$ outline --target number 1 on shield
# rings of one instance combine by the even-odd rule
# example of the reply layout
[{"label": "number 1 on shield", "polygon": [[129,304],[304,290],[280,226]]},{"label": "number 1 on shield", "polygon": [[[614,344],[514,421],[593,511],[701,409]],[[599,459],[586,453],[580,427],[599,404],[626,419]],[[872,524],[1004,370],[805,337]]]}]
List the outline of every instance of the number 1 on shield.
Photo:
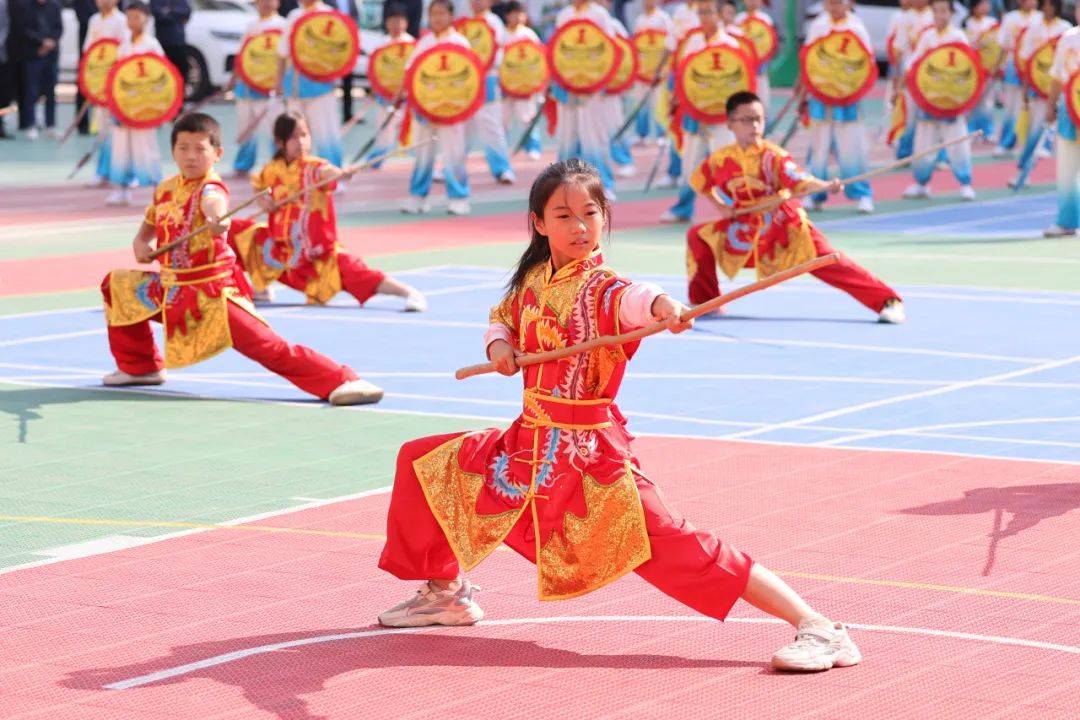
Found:
[{"label": "number 1 on shield", "polygon": [[440,56],[440,65],[439,67],[440,71],[449,71],[448,60],[448,56],[443,52]]},{"label": "number 1 on shield", "polygon": [[722,70],[723,68],[721,62],[720,53],[716,52],[711,53],[713,61],[712,66],[712,70]]}]

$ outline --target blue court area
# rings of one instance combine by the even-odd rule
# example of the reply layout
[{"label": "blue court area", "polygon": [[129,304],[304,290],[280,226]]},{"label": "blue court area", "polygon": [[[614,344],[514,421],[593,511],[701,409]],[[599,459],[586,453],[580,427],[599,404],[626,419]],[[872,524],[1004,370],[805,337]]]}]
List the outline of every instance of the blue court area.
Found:
[{"label": "blue court area", "polygon": [[[812,445],[945,452],[997,457],[1080,463],[1080,334],[1076,331],[1080,294],[925,286],[900,286],[911,322],[901,326],[879,325],[876,316],[845,295],[813,279],[794,281],[733,303],[725,317],[700,321],[694,331],[680,336],[662,335],[645,340],[631,367],[619,402],[636,432]],[[284,337],[327,353],[388,390],[379,406],[352,410],[510,420],[520,406],[520,381],[492,375],[456,382],[453,370],[483,360],[482,340],[488,308],[499,299],[506,270],[479,266],[439,266],[397,273],[428,294],[432,310],[424,314],[401,314],[399,299],[378,297],[361,310],[342,296],[330,307],[306,307],[300,295],[278,286],[275,305],[263,307],[264,315]],[[0,383],[98,388],[100,376],[113,369],[100,307],[0,317]],[[311,403],[315,411],[342,412],[319,404],[233,351],[198,366],[171,372],[166,386],[137,392],[164,392],[252,401]],[[660,283],[677,297],[686,297],[682,276],[634,276]]]},{"label": "blue court area", "polygon": [[1042,237],[1041,230],[1054,222],[1057,214],[1057,193],[1043,193],[1035,194],[1019,193],[995,199],[981,200],[977,203],[958,203],[920,208],[916,211],[890,212],[819,222],[819,227],[826,233],[835,231],[869,233],[885,233],[895,236],[913,236],[927,238],[948,238],[953,241],[966,238],[979,241]]}]

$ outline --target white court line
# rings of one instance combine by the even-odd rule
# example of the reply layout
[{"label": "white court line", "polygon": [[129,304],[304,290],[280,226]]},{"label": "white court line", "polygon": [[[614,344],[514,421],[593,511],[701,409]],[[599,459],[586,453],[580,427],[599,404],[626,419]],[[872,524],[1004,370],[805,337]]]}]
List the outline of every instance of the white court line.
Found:
[{"label": "white court line", "polygon": [[[462,633],[462,628],[448,631],[446,627],[431,626],[416,628],[390,628],[316,636],[258,646],[230,652],[105,685],[102,690],[126,690],[190,674],[202,670],[238,661],[249,657],[317,644],[369,638],[390,635],[449,632]],[[962,640],[991,644],[1024,647],[1080,655],[1080,647],[1019,638],[985,635],[927,628],[848,623],[848,627],[864,631],[915,635]],[[569,616],[484,620],[476,627],[488,627],[564,623],[625,623],[630,622],[689,623],[707,623],[720,625],[718,620],[703,616],[657,616],[612,615],[608,616]],[[727,618],[726,623],[787,625],[785,621],[774,618]]]},{"label": "white court line", "polygon": [[[842,444],[859,440],[892,435],[910,435],[942,437],[949,437],[961,439],[991,439],[1003,442],[1012,442],[1027,443],[1044,441],[1036,441],[1013,440],[1005,438],[993,438],[981,436],[939,435],[932,434],[933,431],[942,430],[979,427],[997,427],[1010,425],[1067,422],[1080,421],[1080,416],[1013,419],[1004,419],[957,423],[948,423],[883,430],[865,431],[813,444],[821,446]],[[1062,444],[1055,441],[1045,441],[1048,444]],[[1065,442],[1065,446],[1080,446]]]},{"label": "white court line", "polygon": [[789,428],[888,405],[945,394],[968,388],[991,384],[996,381],[1042,372],[1071,364],[1080,361],[1080,354],[1072,357],[1052,361],[1031,367],[972,380],[963,381],[944,386],[909,394],[901,395],[835,409],[802,418],[769,425],[759,429],[740,432],[727,437],[726,439],[746,438],[784,428]]},{"label": "white court line", "polygon": [[34,336],[12,340],[0,341],[0,347],[8,347],[57,340],[95,335],[102,335],[106,332],[105,328],[98,328],[98,329]]}]

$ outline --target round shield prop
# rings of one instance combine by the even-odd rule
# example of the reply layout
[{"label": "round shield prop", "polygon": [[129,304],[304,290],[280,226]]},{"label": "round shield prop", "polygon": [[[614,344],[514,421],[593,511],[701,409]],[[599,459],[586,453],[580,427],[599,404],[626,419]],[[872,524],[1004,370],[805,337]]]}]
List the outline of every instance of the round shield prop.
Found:
[{"label": "round shield prop", "polygon": [[81,94],[90,102],[96,105],[103,106],[108,104],[108,97],[106,85],[110,69],[116,61],[119,43],[116,39],[100,39],[89,46],[83,54],[79,64],[77,82]]},{"label": "round shield prop", "polygon": [[742,49],[729,46],[711,46],[691,54],[681,62],[676,74],[676,89],[680,102],[690,116],[699,121],[712,124],[726,120],[726,102],[731,95],[740,91],[754,91],[756,87],[755,64]]},{"label": "round shield prop", "polygon": [[775,27],[770,23],[756,16],[750,16],[744,20],[740,26],[753,45],[759,62],[768,62],[775,56],[779,48],[779,38]]},{"label": "round shield prop", "polygon": [[985,72],[989,73],[994,72],[998,69],[1004,54],[1004,51],[998,41],[998,25],[997,23],[981,34],[974,44],[977,47],[980,58],[980,63]]},{"label": "round shield prop", "polygon": [[357,27],[351,18],[335,10],[321,10],[301,16],[294,25],[290,38],[290,48],[292,63],[301,74],[315,82],[332,82],[350,73],[355,65],[359,50],[359,41]]},{"label": "round shield prop", "polygon": [[847,30],[832,32],[803,47],[800,56],[801,75],[804,86],[811,95],[822,102],[832,105],[846,105],[861,99],[872,87],[878,76],[877,65],[873,54],[856,34]]},{"label": "round shield prop", "polygon": [[518,99],[526,99],[546,90],[550,79],[550,69],[546,49],[543,45],[530,39],[526,38],[511,43],[504,48],[503,59],[499,69],[499,80],[502,91],[505,96]]},{"label": "round shield prop", "polygon": [[425,50],[412,64],[404,81],[410,107],[419,115],[434,124],[453,124],[467,120],[479,110],[484,100],[484,71],[479,59],[471,50],[452,43],[442,43]]},{"label": "round shield prop", "polygon": [[1069,79],[1064,87],[1063,93],[1065,106],[1074,125],[1080,127],[1080,71],[1076,71]]},{"label": "round shield prop", "polygon": [[270,93],[276,88],[279,81],[277,48],[282,31],[277,29],[269,29],[250,37],[244,42],[235,58],[235,70],[238,77],[248,86],[261,93]]},{"label": "round shield prop", "polygon": [[557,30],[548,41],[552,75],[559,84],[571,92],[581,94],[593,93],[605,88],[619,68],[622,51],[619,45],[595,23],[586,19],[577,19],[569,22]]},{"label": "round shield prop", "polygon": [[391,100],[397,96],[404,84],[406,71],[406,65],[415,48],[415,42],[408,41],[390,43],[375,50],[369,58],[368,74],[372,89],[377,95],[387,100]]},{"label": "round shield prop", "polygon": [[632,38],[632,42],[638,62],[637,80],[646,83],[651,83],[666,72],[670,66],[670,55],[665,63],[665,67],[661,68],[660,63],[664,60],[667,37],[667,33],[661,30],[648,29],[637,32]]},{"label": "round shield prop", "polygon": [[178,71],[165,57],[150,53],[146,53],[127,57],[114,63],[110,70],[106,85],[109,98],[109,109],[122,125],[139,129],[155,128],[172,119],[183,103],[183,81]]},{"label": "round shield prop", "polygon": [[1033,89],[1042,99],[1047,99],[1049,95],[1051,82],[1050,69],[1053,61],[1058,39],[1056,38],[1048,41],[1038,48],[1025,63],[1023,75],[1027,85]]},{"label": "round shield prop", "polygon": [[927,52],[915,61],[907,74],[907,84],[912,98],[920,108],[932,116],[944,119],[950,119],[967,112],[977,104],[982,94],[985,78],[978,53],[966,43],[953,42],[942,45]]},{"label": "round shield prop", "polygon": [[457,30],[468,39],[472,49],[479,59],[485,72],[493,66],[497,52],[497,43],[494,29],[484,19],[475,17],[464,17],[457,20],[454,25]]},{"label": "round shield prop", "polygon": [[616,71],[605,90],[609,94],[619,94],[626,90],[633,84],[638,72],[638,58],[630,41],[620,36],[614,36],[614,40],[621,50],[620,61]]}]

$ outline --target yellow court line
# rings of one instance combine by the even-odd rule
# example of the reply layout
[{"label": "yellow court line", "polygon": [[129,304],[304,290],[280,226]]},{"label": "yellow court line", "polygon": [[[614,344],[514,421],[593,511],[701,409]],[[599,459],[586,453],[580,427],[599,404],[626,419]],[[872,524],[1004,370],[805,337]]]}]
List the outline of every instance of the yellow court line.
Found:
[{"label": "yellow court line", "polygon": [[[246,531],[292,534],[312,536],[349,538],[385,542],[386,535],[377,534],[284,527],[255,524],[229,525],[175,521],[72,518],[45,516],[25,516],[0,514],[0,522],[21,522],[89,526],[144,527]],[[845,584],[891,587],[1008,599],[1071,605],[1080,605],[1080,599],[1046,595],[897,580],[850,577],[795,571],[773,571],[784,577],[817,580]],[[510,550],[500,546],[498,550]]]}]

